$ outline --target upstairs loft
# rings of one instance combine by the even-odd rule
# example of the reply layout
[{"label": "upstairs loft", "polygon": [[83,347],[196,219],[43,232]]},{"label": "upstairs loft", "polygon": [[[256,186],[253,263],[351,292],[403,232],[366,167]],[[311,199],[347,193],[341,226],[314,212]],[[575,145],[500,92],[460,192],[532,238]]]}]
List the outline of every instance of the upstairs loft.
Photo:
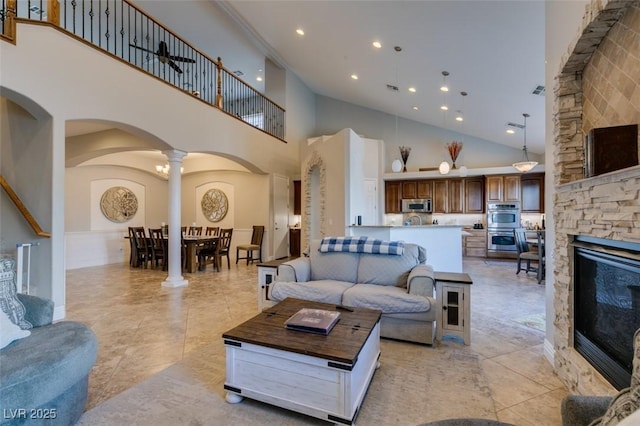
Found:
[{"label": "upstairs loft", "polygon": [[233,73],[223,67],[221,57],[213,60],[133,5],[123,0],[108,1],[104,0],[91,1],[45,0],[24,2],[15,0],[3,0],[0,4],[0,39],[16,43],[16,22],[27,22],[51,25],[69,35],[153,77],[278,139],[285,141],[285,110],[267,97],[240,79]]}]

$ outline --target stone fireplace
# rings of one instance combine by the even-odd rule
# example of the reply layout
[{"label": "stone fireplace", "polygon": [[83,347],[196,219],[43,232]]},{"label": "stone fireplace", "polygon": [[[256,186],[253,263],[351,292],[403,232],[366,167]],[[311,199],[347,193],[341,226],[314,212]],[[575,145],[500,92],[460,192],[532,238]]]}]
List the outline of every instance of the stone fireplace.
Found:
[{"label": "stone fireplace", "polygon": [[556,372],[571,391],[584,394],[614,393],[615,388],[576,348],[575,329],[581,325],[574,323],[575,266],[576,262],[574,239],[587,236],[614,242],[640,243],[640,165],[585,179],[585,137],[591,129],[596,128],[640,123],[640,31],[640,0],[592,1],[585,15],[580,33],[563,61],[555,86],[553,169],[556,190],[554,202],[555,241],[554,262],[554,359]]}]

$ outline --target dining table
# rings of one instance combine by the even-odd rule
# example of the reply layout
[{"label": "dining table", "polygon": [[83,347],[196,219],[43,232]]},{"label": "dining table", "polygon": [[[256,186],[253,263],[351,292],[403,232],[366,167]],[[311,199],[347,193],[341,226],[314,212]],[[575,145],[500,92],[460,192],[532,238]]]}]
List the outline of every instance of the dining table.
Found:
[{"label": "dining table", "polygon": [[182,238],[186,247],[186,272],[193,273],[198,270],[198,249],[209,246],[217,246],[220,236],[191,236],[187,235]]},{"label": "dining table", "polygon": [[[186,260],[185,271],[192,274],[198,270],[198,250],[203,247],[208,246],[213,247],[217,246],[220,236],[198,236],[184,235],[183,240],[185,247],[185,252]],[[130,264],[134,267],[138,266],[135,244],[131,244],[131,253]],[[168,237],[165,236],[165,249],[168,254]],[[130,239],[130,236],[125,236],[125,239]],[[150,238],[147,244],[151,244]]]}]

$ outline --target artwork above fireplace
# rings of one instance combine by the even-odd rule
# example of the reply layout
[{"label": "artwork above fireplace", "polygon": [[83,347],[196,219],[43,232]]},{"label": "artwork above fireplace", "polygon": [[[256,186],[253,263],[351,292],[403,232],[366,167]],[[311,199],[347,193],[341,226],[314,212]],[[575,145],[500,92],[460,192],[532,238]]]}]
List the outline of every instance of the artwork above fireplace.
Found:
[{"label": "artwork above fireplace", "polygon": [[577,236],[574,240],[574,349],[578,352],[608,381],[617,389],[629,387],[633,356],[633,335],[640,326],[640,244],[598,238],[587,236]]}]

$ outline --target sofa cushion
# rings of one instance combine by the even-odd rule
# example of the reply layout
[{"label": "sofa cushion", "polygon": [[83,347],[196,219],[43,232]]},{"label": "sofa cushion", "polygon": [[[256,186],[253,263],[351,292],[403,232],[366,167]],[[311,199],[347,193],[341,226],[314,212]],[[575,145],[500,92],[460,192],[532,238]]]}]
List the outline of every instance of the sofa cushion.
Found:
[{"label": "sofa cushion", "polygon": [[25,320],[25,313],[26,311],[24,306],[17,297],[15,264],[15,260],[8,258],[2,258],[0,261],[0,309],[5,312],[11,321],[22,329],[28,329],[32,328],[32,324]]},{"label": "sofa cushion", "polygon": [[357,278],[359,254],[346,252],[344,253],[337,252],[323,253],[319,252],[320,240],[313,240],[311,244],[309,256],[311,265],[311,280],[331,280],[355,283]]},{"label": "sofa cushion", "polygon": [[394,286],[406,288],[407,284],[407,279],[411,270],[416,266],[424,261],[424,255],[420,249],[425,250],[415,244],[407,243],[404,248],[404,252],[401,256],[393,255],[371,254],[361,254],[357,272],[357,283],[384,285],[385,286]]},{"label": "sofa cushion", "polygon": [[348,282],[332,280],[317,280],[319,281],[299,282],[276,282],[271,285],[271,298],[276,300],[281,301],[288,297],[333,304],[341,304],[344,291],[354,285],[352,282]]},{"label": "sofa cushion", "polygon": [[0,407],[11,409],[24,408],[28,411],[56,398],[87,375],[95,362],[97,353],[97,339],[92,330],[79,322],[63,321],[51,325],[32,328],[30,337],[16,341],[0,351]]},{"label": "sofa cushion", "polygon": [[405,289],[393,286],[385,286],[373,284],[356,284],[345,291],[342,298],[342,304],[347,306],[367,308],[381,310],[382,313],[421,312],[429,311],[431,308],[431,303],[430,299],[420,296],[408,294]]},{"label": "sofa cushion", "polygon": [[0,350],[15,340],[21,339],[30,335],[30,330],[23,330],[18,326],[12,322],[4,311],[0,310]]}]

